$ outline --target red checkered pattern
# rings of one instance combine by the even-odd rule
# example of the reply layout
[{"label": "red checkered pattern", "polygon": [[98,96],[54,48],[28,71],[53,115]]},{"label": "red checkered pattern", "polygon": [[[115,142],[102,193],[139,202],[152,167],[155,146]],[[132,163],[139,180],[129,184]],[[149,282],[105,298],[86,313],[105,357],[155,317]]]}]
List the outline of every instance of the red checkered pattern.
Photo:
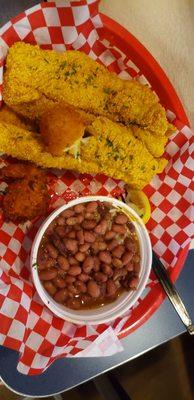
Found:
[{"label": "red checkered pattern", "polygon": [[[20,357],[18,369],[21,373],[34,375],[43,372],[55,359],[66,356],[91,355],[95,351],[91,344],[95,341],[96,355],[104,355],[109,354],[105,332],[109,334],[112,328],[116,334],[122,333],[126,328],[132,328],[137,325],[139,320],[145,318],[150,307],[162,293],[155,278],[152,273],[148,284],[137,304],[126,315],[110,324],[105,324],[98,326],[83,326],[79,327],[54,316],[41,302],[31,282],[29,266],[29,256],[34,236],[42,220],[38,220],[33,223],[27,223],[23,225],[7,224],[1,215],[0,222],[0,257],[1,261],[0,284],[0,344],[20,351]],[[125,54],[118,48],[113,47],[107,40],[100,40],[102,23],[98,11],[98,0],[83,0],[78,2],[41,3],[15,17],[0,30],[0,101],[2,100],[3,64],[8,48],[16,41],[23,41],[31,43],[37,43],[44,48],[62,51],[69,49],[79,49],[117,73],[123,79],[137,78],[143,83],[147,83],[146,79],[130,59],[130,55],[127,48]],[[168,112],[169,119],[174,121],[178,130],[170,139],[165,152],[170,162],[165,171],[154,179],[145,191],[150,199],[152,210],[152,216],[147,226],[149,230],[154,249],[169,269],[170,275],[176,267],[176,263],[181,251],[189,242],[194,230],[191,213],[193,204],[192,194],[193,190],[193,135],[190,129],[177,121],[172,113]],[[77,174],[67,171],[63,174],[55,171],[49,175],[50,182],[51,209],[56,207],[80,195],[98,194],[109,195],[118,197],[123,191],[124,184],[102,175]],[[119,351],[113,335],[108,342]],[[4,190],[5,185],[2,181],[0,190]]]}]

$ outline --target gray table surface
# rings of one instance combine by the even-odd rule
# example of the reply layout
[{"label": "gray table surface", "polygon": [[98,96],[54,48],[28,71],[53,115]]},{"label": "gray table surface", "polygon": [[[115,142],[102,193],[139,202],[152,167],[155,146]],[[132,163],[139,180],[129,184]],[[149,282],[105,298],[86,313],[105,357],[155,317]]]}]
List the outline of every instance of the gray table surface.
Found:
[{"label": "gray table surface", "polygon": [[[79,359],[62,359],[58,360],[42,375],[30,377],[22,375],[17,372],[16,368],[18,357],[18,353],[4,347],[0,347],[0,375],[3,381],[13,390],[24,395],[35,396],[46,396],[68,390],[96,376],[131,360],[159,345],[185,332],[185,329],[168,300],[165,300],[159,310],[139,329],[122,340],[124,351],[114,356],[103,358]],[[177,282],[177,286],[187,307],[192,319],[194,319],[194,251],[190,251],[184,268]],[[37,3],[37,1],[31,0],[0,0],[0,26],[7,22],[9,18]]]},{"label": "gray table surface", "polygon": [[39,2],[36,0],[0,0],[0,27],[7,22],[10,18],[15,16],[21,12],[33,6]]},{"label": "gray table surface", "polygon": [[[178,317],[170,302],[166,299],[154,315],[142,326],[137,330],[122,340],[124,351],[113,356],[109,357],[96,358],[70,359],[62,359],[58,360],[41,375],[31,377],[23,375],[17,372],[16,368],[18,359],[18,353],[12,350],[0,346],[0,375],[4,382],[13,390],[19,393],[31,396],[44,396],[59,393],[70,389],[107,371],[138,357],[165,342],[185,332],[185,329]],[[177,288],[181,294],[183,300],[193,321],[194,321],[194,249],[189,254],[184,267],[176,284]]]}]

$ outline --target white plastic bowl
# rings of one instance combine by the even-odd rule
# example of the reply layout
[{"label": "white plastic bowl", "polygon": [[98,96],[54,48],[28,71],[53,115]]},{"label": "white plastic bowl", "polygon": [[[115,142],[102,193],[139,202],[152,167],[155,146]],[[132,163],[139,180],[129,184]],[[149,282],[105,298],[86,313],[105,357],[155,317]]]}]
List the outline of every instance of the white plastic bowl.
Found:
[{"label": "white plastic bowl", "polygon": [[[34,240],[31,252],[31,263],[33,282],[40,297],[47,307],[56,315],[63,319],[71,322],[77,324],[95,325],[105,323],[111,321],[124,314],[133,306],[140,296],[146,285],[150,274],[152,259],[152,252],[150,239],[145,226],[140,218],[134,210],[124,203],[116,199],[103,196],[89,196],[85,197],[81,197],[68,203],[60,207],[51,214],[43,223],[39,229]],[[54,301],[52,297],[45,290],[40,281],[37,269],[33,265],[37,263],[37,256],[40,243],[46,230],[52,221],[63,211],[77,204],[88,202],[93,201],[109,202],[113,206],[121,208],[123,212],[125,212],[134,223],[140,246],[140,266],[139,283],[137,288],[135,291],[125,292],[117,298],[114,302],[95,309],[87,310],[72,310]]]}]

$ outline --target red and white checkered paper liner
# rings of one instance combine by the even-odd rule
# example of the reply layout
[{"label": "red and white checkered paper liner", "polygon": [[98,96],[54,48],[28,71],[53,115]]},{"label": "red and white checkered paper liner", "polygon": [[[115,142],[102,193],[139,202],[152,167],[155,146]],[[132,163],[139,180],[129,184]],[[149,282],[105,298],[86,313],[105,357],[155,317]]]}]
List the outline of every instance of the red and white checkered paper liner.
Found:
[{"label": "red and white checkered paper liner", "polygon": [[[134,307],[123,317],[118,319],[112,323],[89,327],[83,326],[79,327],[54,316],[41,302],[31,282],[29,266],[29,255],[33,239],[41,220],[23,225],[8,224],[4,222],[2,217],[0,224],[0,253],[1,261],[0,284],[0,344],[19,351],[20,355],[18,370],[25,374],[38,374],[42,372],[56,359],[63,356],[96,356],[109,355],[122,349],[115,336],[127,328],[132,329],[138,325],[138,320],[144,320],[149,316],[150,302],[154,303],[162,293],[155,277],[151,274],[149,282],[141,297]],[[41,3],[24,12],[7,23],[0,31],[0,97],[3,80],[3,63],[9,47],[16,41],[23,41],[33,44],[38,43],[43,48],[61,51],[68,49],[77,49],[86,53],[91,57],[107,66],[109,70],[114,71],[123,79],[138,79],[144,83],[145,79],[130,58],[129,54],[125,54],[100,37],[102,24],[98,11],[98,1],[92,0],[66,2],[62,0],[55,3]],[[176,267],[176,263],[182,249],[189,244],[193,231],[191,212],[193,201],[192,195],[193,161],[192,155],[193,135],[190,129],[181,123],[169,111],[168,116],[176,125],[178,130],[170,139],[166,149],[166,156],[170,161],[164,173],[155,177],[145,191],[150,199],[152,210],[152,215],[147,227],[150,232],[153,248],[168,268],[170,274]],[[63,174],[56,172],[50,173],[50,191],[52,195],[51,207],[56,207],[76,196],[90,194],[98,194],[118,196],[123,192],[123,183],[101,175],[92,176],[87,174],[81,175],[67,171]],[[6,186],[2,182],[1,189]]]}]

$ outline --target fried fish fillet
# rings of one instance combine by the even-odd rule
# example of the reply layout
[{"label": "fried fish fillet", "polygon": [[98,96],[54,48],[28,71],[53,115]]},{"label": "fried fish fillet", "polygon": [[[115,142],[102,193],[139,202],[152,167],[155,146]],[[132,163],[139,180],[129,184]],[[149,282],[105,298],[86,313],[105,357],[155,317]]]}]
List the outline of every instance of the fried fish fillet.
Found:
[{"label": "fried fish fillet", "polygon": [[[91,124],[95,119],[96,117],[92,114],[87,113],[82,110],[73,108],[74,107],[61,103],[56,105],[44,112],[40,120],[40,131],[42,135],[50,153],[54,155],[61,155],[64,148],[74,145],[74,142],[78,141],[87,131],[87,125]],[[129,129],[129,134],[133,133],[134,137],[138,138],[154,157],[162,157],[168,138],[166,135],[162,136],[155,136],[151,132],[131,124],[127,129]]]},{"label": "fried fish fillet", "polygon": [[18,115],[11,109],[5,105],[3,105],[0,109],[0,122],[2,122],[9,123],[22,128],[34,131],[36,130],[36,126],[32,121],[22,117]]},{"label": "fried fish fillet", "polygon": [[99,165],[102,172],[107,175],[123,180],[131,187],[140,189],[150,182],[153,176],[158,173],[162,172],[167,164],[167,160],[164,158],[154,158],[145,147],[139,139],[135,138],[131,130],[119,124],[113,122],[104,117],[97,117],[94,121],[87,129],[94,137],[90,137],[86,145],[81,148],[80,155],[85,160],[95,159]]},{"label": "fried fish fillet", "polygon": [[147,130],[142,129],[136,126],[130,126],[131,130],[136,138],[137,138],[142,141],[142,142],[150,153],[155,157],[160,157],[162,156],[164,152],[165,146],[167,144],[168,138],[166,135],[162,136],[157,136],[153,135],[153,133]]},{"label": "fried fish fillet", "polygon": [[17,158],[21,160],[31,161],[42,167],[65,169],[71,169],[83,173],[103,173],[111,177],[122,180],[129,184],[131,187],[142,188],[149,182],[155,174],[162,172],[168,161],[163,158],[154,158],[143,145],[142,142],[135,138],[132,132],[119,124],[113,122],[104,117],[96,117],[92,124],[87,126],[87,131],[94,135],[81,140],[78,151],[75,156],[74,149],[70,149],[61,156],[53,156],[46,150],[45,145],[40,134],[28,131],[10,124],[0,123],[0,151]]},{"label": "fried fish fillet", "polygon": [[18,42],[13,45],[8,54],[6,65],[6,71],[4,75],[4,91],[3,95],[5,103],[23,115],[33,119],[39,119],[43,112],[55,103],[61,102],[65,102],[93,114],[106,117],[113,121],[117,121],[125,125],[136,124],[141,128],[146,129],[151,132],[154,136],[164,136],[168,128],[168,124],[164,108],[159,104],[157,96],[149,88],[134,80],[129,81],[121,79],[83,53],[78,51],[67,51],[60,53],[50,50],[43,50],[36,46],[29,45],[22,42]]}]

